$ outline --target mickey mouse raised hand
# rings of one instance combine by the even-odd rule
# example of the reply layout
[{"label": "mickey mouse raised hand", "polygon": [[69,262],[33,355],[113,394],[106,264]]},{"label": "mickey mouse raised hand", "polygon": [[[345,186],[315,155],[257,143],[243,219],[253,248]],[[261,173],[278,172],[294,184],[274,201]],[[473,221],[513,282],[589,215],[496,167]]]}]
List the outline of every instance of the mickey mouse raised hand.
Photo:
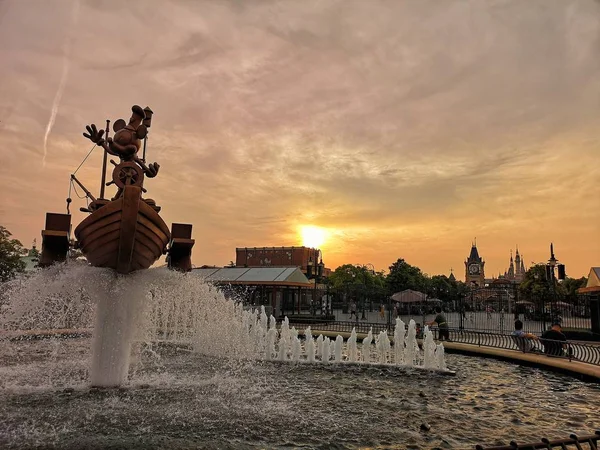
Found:
[{"label": "mickey mouse raised hand", "polygon": [[86,126],[88,133],[83,133],[83,136],[89,139],[94,143],[100,146],[104,147],[105,141],[103,138],[104,132],[101,128],[99,131],[94,123],[90,125]]},{"label": "mickey mouse raised hand", "polygon": [[88,133],[83,133],[83,136],[102,147],[109,153],[120,158],[123,161],[134,161],[140,165],[148,177],[154,177],[158,174],[159,166],[156,162],[147,166],[136,156],[141,146],[141,140],[145,138],[147,134],[147,126],[143,123],[145,119],[150,119],[152,112],[148,107],[149,117],[146,117],[146,111],[137,105],[132,106],[132,115],[127,126],[123,119],[118,119],[113,125],[113,129],[116,133],[112,138],[104,139],[104,130],[98,130],[95,123],[85,127]]}]

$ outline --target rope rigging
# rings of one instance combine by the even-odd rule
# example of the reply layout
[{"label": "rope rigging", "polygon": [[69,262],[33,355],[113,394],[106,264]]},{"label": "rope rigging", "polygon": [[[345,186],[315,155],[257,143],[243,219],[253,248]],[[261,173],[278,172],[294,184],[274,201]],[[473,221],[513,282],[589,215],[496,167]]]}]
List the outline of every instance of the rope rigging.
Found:
[{"label": "rope rigging", "polygon": [[85,162],[91,154],[94,149],[96,148],[97,144],[94,144],[94,145],[83,160],[77,168],[73,173],[73,175],[75,175]]},{"label": "rope rigging", "polygon": [[[86,205],[89,206],[89,200],[86,195],[82,196],[77,192],[77,188],[74,185],[73,179],[70,177],[69,184],[68,196],[66,200],[67,204],[67,214],[70,214],[70,203],[72,202],[71,193],[73,189],[78,198],[82,199],[86,198]],[[73,173],[72,176],[74,176],[83,165],[97,146],[95,143],[82,161]]]}]

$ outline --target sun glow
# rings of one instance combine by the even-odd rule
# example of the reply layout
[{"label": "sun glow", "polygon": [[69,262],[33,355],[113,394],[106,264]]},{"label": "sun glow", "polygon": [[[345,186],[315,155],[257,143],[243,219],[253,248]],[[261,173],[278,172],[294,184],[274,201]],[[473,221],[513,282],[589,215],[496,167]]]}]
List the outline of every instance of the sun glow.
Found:
[{"label": "sun glow", "polygon": [[318,227],[314,226],[300,226],[300,234],[302,238],[303,245],[307,247],[318,248],[326,241],[327,237],[327,231],[323,228]]}]

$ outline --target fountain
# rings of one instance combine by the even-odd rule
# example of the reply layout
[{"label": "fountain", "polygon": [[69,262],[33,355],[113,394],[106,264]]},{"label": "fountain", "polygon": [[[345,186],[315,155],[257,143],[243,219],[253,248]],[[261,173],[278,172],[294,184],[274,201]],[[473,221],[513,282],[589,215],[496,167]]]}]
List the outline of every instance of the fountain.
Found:
[{"label": "fountain", "polygon": [[373,334],[371,329],[358,348],[355,328],[346,342],[339,334],[334,340],[320,334],[315,340],[310,325],[303,332],[303,343],[298,337],[300,332],[284,318],[279,327],[273,316],[267,317],[264,306],[257,310],[245,310],[242,303],[225,299],[218,290],[191,275],[161,268],[136,272],[126,276],[117,276],[109,269],[89,267],[82,261],[59,264],[38,272],[29,279],[15,284],[3,313],[0,325],[15,332],[28,328],[40,333],[66,329],[92,331],[94,337],[91,348],[90,383],[94,386],[117,386],[127,381],[132,343],[143,343],[148,349],[160,342],[187,345],[195,352],[216,357],[320,364],[345,363],[418,368],[450,373],[444,366],[443,345],[434,345],[432,331],[425,329],[424,352],[420,352],[416,337],[414,320],[409,323],[407,334],[403,322],[397,318],[394,351],[386,331],[381,331],[373,343]]},{"label": "fountain", "polygon": [[[593,388],[572,380],[565,393],[565,378],[504,363],[451,355],[451,366],[462,366],[455,377],[437,376],[445,372],[443,346],[434,344],[430,329],[425,330],[423,352],[418,347],[415,324],[397,321],[393,342],[388,342],[387,333],[372,334],[369,346],[358,344],[358,333],[354,329],[345,343],[341,335],[332,340],[310,328],[298,330],[285,319],[277,326],[263,309],[248,310],[192,274],[160,268],[116,276],[111,269],[91,267],[83,261],[73,261],[43,269],[26,280],[11,281],[0,319],[0,329],[22,336],[26,328],[38,336],[48,334],[49,339],[4,341],[0,347],[0,446],[35,447],[42,443],[62,448],[126,446],[161,448],[219,447],[223,448],[272,447],[328,447],[338,442],[349,448],[400,445],[465,447],[482,441],[482,436],[502,436],[506,428],[512,437],[532,435],[531,426],[515,429],[515,416],[532,397],[543,409],[558,401],[578,407],[581,433],[597,420]],[[124,304],[111,303],[124,321],[111,325],[117,338],[108,346],[121,355],[111,366],[90,370],[99,364],[94,355],[97,340],[85,338],[99,320],[98,309],[108,297]],[[95,375],[103,373],[120,380],[120,389],[91,389]],[[547,415],[535,418],[536,430],[546,433],[556,430],[556,419],[546,424]],[[479,427],[462,427],[476,411]],[[298,401],[304,410],[319,411],[319,416],[298,414]],[[85,337],[62,339],[55,330],[67,333]],[[419,431],[420,423],[433,424],[429,432]],[[570,424],[567,417],[559,430],[563,434]],[[118,310],[130,301],[135,308]]]}]

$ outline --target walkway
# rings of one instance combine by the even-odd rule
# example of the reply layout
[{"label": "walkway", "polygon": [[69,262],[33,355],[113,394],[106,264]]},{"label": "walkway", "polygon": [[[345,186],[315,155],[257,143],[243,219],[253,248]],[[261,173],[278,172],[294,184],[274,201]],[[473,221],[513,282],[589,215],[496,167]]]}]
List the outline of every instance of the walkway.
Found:
[{"label": "walkway", "polygon": [[[445,312],[447,322],[451,328],[459,328],[462,322],[464,329],[503,333],[511,333],[514,329],[514,318],[513,314],[496,312],[488,314],[485,312],[481,311],[479,312],[467,312],[461,323],[461,314],[457,312]],[[370,311],[367,309],[364,314],[366,320],[362,320],[362,310],[358,312],[359,322],[387,324],[388,321],[394,324],[395,320],[390,318],[387,310],[383,319],[377,310]],[[535,334],[539,334],[550,325],[550,322],[543,322],[531,320],[526,320],[522,313],[519,317],[524,324],[524,330]],[[591,320],[581,318],[563,317],[563,327],[570,328],[591,328]],[[403,314],[399,316],[407,325],[412,318],[419,325],[433,320],[436,314],[416,315],[405,315]],[[341,309],[334,309],[335,321],[350,321],[350,317],[349,313],[343,313]]]}]

